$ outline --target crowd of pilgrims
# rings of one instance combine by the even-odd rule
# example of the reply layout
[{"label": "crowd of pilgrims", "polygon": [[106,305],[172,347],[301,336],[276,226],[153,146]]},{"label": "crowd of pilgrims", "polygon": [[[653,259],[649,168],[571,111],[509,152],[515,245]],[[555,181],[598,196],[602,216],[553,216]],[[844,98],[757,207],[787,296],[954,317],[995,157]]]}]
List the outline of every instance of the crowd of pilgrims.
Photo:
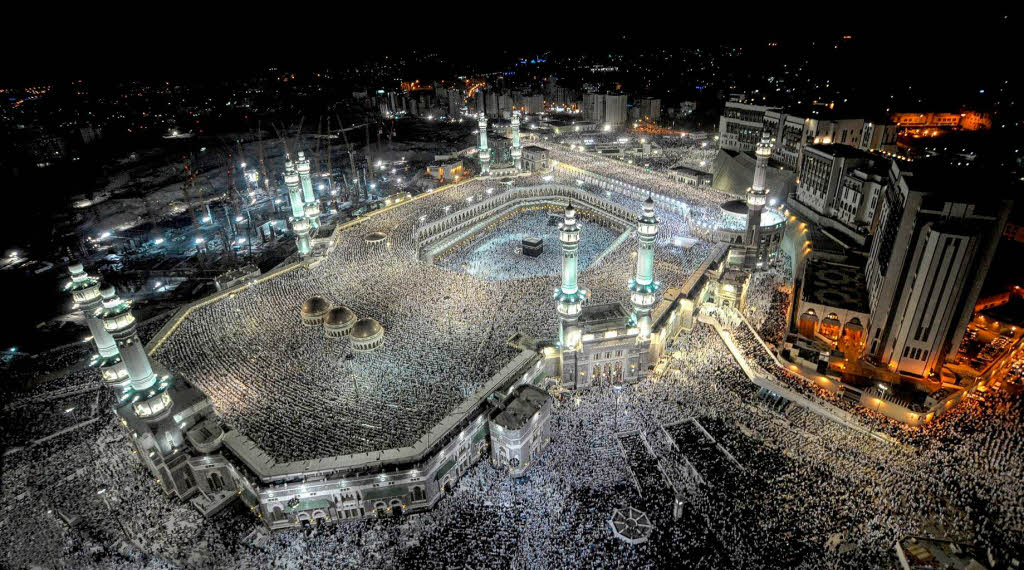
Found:
[{"label": "crowd of pilgrims", "polygon": [[[206,521],[188,505],[169,500],[132,454],[128,436],[108,411],[96,411],[102,421],[6,457],[0,537],[26,547],[5,550],[3,564],[15,568],[37,563],[69,568],[241,567],[326,568],[401,562],[429,568],[663,567],[670,564],[699,568],[747,567],[888,568],[896,565],[893,543],[932,520],[953,539],[978,542],[1004,555],[1023,542],[1021,401],[999,393],[968,400],[929,428],[904,430],[897,445],[872,439],[797,407],[781,412],[763,403],[712,327],[700,322],[670,345],[665,372],[616,393],[608,385],[560,395],[552,415],[552,442],[524,479],[513,480],[485,455],[431,511],[399,520],[371,519],[275,533],[257,548],[244,539],[260,523],[241,506]],[[717,468],[710,462],[695,465],[708,484],[685,487],[682,519],[672,519],[672,492],[639,496],[614,434],[641,430],[660,457],[670,445],[660,427],[684,418],[696,418],[744,469]],[[607,523],[614,509],[634,506],[648,513],[656,526],[649,542],[631,546],[614,538]],[[73,528],[57,518],[62,514],[82,517]],[[33,524],[16,524],[29,516]]]},{"label": "crowd of pilgrims", "polygon": [[[397,520],[372,518],[276,533],[255,547],[248,540],[261,525],[241,503],[206,521],[190,505],[168,499],[134,455],[131,439],[110,411],[114,396],[108,390],[77,396],[82,426],[25,446],[65,401],[32,391],[17,424],[6,422],[0,501],[0,540],[16,547],[0,551],[0,564],[6,567],[105,568],[328,568],[402,564],[431,568],[695,567],[891,568],[897,565],[893,543],[930,521],[953,539],[976,542],[1004,557],[1024,543],[1022,400],[998,392],[970,398],[927,428],[897,427],[867,413],[858,419],[888,430],[897,443],[880,441],[799,408],[768,405],[710,325],[700,322],[668,344],[663,371],[617,393],[605,385],[558,395],[551,421],[552,441],[524,478],[515,481],[486,454],[431,511]],[[402,444],[419,427],[437,419],[427,408],[449,406],[461,397],[460,382],[480,381],[511,356],[499,348],[513,329],[546,338],[554,328],[549,298],[558,274],[493,283],[414,261],[410,218],[390,213],[375,216],[373,229],[389,233],[391,249],[377,253],[362,247],[361,232],[340,235],[337,253],[315,269],[291,272],[193,312],[156,357],[209,392],[222,416],[282,458],[381,444]],[[671,454],[663,425],[695,417],[738,462],[743,470],[720,463],[696,465],[707,484],[683,486],[683,518],[673,520],[671,491],[639,495],[617,442],[616,432],[642,431],[658,457]],[[319,330],[298,327],[298,305],[316,293],[381,321],[387,330],[384,348],[346,360],[347,341],[326,341]],[[784,263],[752,281],[747,297],[749,322],[765,340],[783,333],[784,320],[759,314],[788,304]],[[595,299],[625,301],[623,284],[632,269],[632,239],[580,277]],[[630,506],[646,511],[656,526],[648,542],[630,546],[612,536],[608,521],[614,509]],[[682,279],[707,251],[706,243],[681,252],[659,242],[657,275],[665,282]],[[763,370],[786,380],[744,320],[729,333]],[[443,215],[444,201],[423,198],[409,207],[411,216]],[[454,203],[485,191],[476,181],[451,190]],[[73,370],[60,386],[95,383],[97,379]],[[683,227],[687,220],[663,214],[663,227]],[[428,406],[397,411],[390,406],[425,400]],[[355,378],[352,389],[330,379]],[[360,425],[377,423],[392,436]],[[428,335],[425,324],[445,334]]]},{"label": "crowd of pilgrims", "polygon": [[[487,279],[457,267],[449,268],[418,261],[414,238],[415,228],[508,188],[497,181],[474,180],[380,213],[337,234],[334,251],[318,266],[290,271],[192,311],[153,355],[169,369],[193,382],[209,396],[224,420],[281,462],[409,446],[512,359],[516,351],[505,342],[517,332],[545,340],[557,332],[557,318],[551,294],[560,283],[559,245],[546,244],[555,251],[549,270],[537,272],[538,259],[513,255],[501,257],[504,272],[527,277],[501,280]],[[318,327],[301,327],[298,307],[315,294],[378,321],[385,330],[383,344],[372,352],[353,352],[348,339],[328,339]],[[679,286],[710,251],[711,244],[703,241],[687,249],[672,246],[672,236],[687,235],[687,217],[667,207],[658,212],[662,223],[654,270],[665,287]],[[636,239],[632,235],[597,263],[581,272],[579,282],[595,302],[630,302],[626,285],[635,272]],[[607,243],[607,228],[585,222],[581,242],[588,251]],[[552,182],[576,188],[577,177],[557,173],[547,182],[537,175],[518,180],[517,187]],[[616,201],[637,212],[646,194],[632,196],[611,192]],[[387,248],[367,247],[363,237],[373,230],[388,235]]]},{"label": "crowd of pilgrims", "polygon": [[[690,136],[672,135],[645,135],[637,134],[625,136],[621,133],[592,133],[578,134],[574,134],[558,138],[557,142],[572,149],[585,148],[596,145],[623,144],[628,148],[632,148],[640,144],[647,143],[651,145],[652,152],[641,157],[627,157],[624,161],[648,169],[665,170],[678,165],[708,172],[712,170],[712,164],[718,152],[718,145],[713,141],[699,140]],[[580,159],[578,154],[571,160],[575,165]],[[619,143],[622,138],[628,139],[623,143]],[[605,160],[612,160],[606,157],[600,157]]]},{"label": "crowd of pilgrims", "polygon": [[[515,212],[508,218],[502,218],[494,226],[482,231],[446,252],[443,258],[434,261],[445,269],[464,272],[479,278],[494,281],[503,281],[539,275],[558,274],[561,270],[561,249],[557,222],[563,219],[561,210],[533,209],[527,212]],[[604,252],[619,235],[618,231],[585,214],[579,214],[580,222],[585,226],[586,238],[580,242],[577,254],[579,270],[584,270]],[[537,257],[524,257],[521,242],[527,238],[542,238],[544,251]]]},{"label": "crowd of pilgrims", "polygon": [[[718,228],[741,229],[745,226],[745,220],[734,216],[725,215],[721,208],[722,203],[737,198],[709,187],[697,187],[676,181],[665,168],[648,168],[643,164],[631,163],[594,154],[583,154],[567,149],[562,145],[543,142],[537,144],[547,149],[553,158],[560,163],[567,163],[591,173],[622,182],[615,192],[602,191],[603,196],[628,206],[631,200],[645,195],[648,190],[652,191],[656,204],[656,213],[661,217],[666,211],[681,212],[681,220],[687,236],[709,241],[713,240],[713,231]],[[560,175],[569,182],[578,179],[562,169],[556,169],[556,178]],[[705,156],[702,149],[699,156]]]}]

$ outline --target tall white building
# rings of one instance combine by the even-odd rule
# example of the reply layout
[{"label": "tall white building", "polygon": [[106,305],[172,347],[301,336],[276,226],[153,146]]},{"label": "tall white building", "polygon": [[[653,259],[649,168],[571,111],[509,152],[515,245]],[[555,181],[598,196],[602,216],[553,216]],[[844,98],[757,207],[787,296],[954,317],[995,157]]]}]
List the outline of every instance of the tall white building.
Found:
[{"label": "tall white building", "polygon": [[604,113],[603,124],[609,126],[614,129],[625,125],[627,121],[627,98],[625,94],[613,94],[609,93],[604,95]]},{"label": "tall white building", "polygon": [[808,109],[798,112],[790,112],[777,107],[749,104],[738,101],[728,101],[719,121],[719,144],[724,149],[751,153],[755,148],[762,131],[768,131],[775,141],[772,154],[774,160],[794,170],[800,170],[804,147],[814,144],[842,144],[865,150],[894,152],[896,148],[896,126],[883,122],[869,121],[861,117],[839,116],[825,107]]},{"label": "tall white building", "polygon": [[760,140],[762,132],[766,130],[764,123],[765,113],[771,108],[760,105],[753,105],[730,100],[726,105],[719,122],[719,144],[722,149],[746,152],[752,152]]},{"label": "tall white building", "polygon": [[627,123],[626,95],[611,93],[586,93],[584,96],[583,107],[584,119],[603,126],[608,126],[613,129],[620,127]]},{"label": "tall white building", "polygon": [[1007,197],[1011,182],[973,167],[966,168],[919,162],[910,170],[895,161],[891,167],[880,214],[880,224],[873,241],[866,267],[866,279],[871,315],[865,354],[876,363],[902,375],[925,377],[938,373],[944,362],[955,357],[992,260],[1012,203]]},{"label": "tall white building", "polygon": [[544,111],[544,100],[542,95],[538,94],[531,95],[525,95],[520,98],[519,105],[524,114],[537,114]]},{"label": "tall white building", "polygon": [[794,199],[799,203],[794,206],[803,214],[802,208],[808,208],[815,214],[835,220],[866,235],[874,229],[879,200],[888,178],[888,160],[848,145],[838,144],[818,144],[805,147]]}]

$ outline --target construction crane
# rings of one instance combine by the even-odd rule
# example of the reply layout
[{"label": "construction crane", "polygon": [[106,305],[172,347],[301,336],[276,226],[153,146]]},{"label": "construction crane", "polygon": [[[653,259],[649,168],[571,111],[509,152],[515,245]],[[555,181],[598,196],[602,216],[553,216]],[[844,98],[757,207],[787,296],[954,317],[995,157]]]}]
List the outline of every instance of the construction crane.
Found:
[{"label": "construction crane", "polygon": [[327,142],[327,172],[328,174],[327,179],[328,191],[334,197],[333,181],[332,158],[333,150],[331,146],[331,140],[330,117],[331,116],[327,115],[327,133],[328,137]]},{"label": "construction crane", "polygon": [[183,155],[184,173],[187,179],[182,183],[182,188],[186,207],[189,212],[192,219],[192,223],[194,227],[198,227],[198,220],[194,211],[190,194],[189,189],[194,188],[195,182],[195,172],[191,155]]},{"label": "construction crane", "polygon": [[271,198],[271,206],[275,214],[278,210],[277,203],[277,184],[271,185],[266,166],[265,159],[265,151],[262,136],[261,122],[258,121],[258,141],[259,163],[266,193]]},{"label": "construction crane", "polygon": [[351,178],[356,187],[356,191],[359,192],[359,179],[351,145],[347,137],[347,131],[356,129],[360,127],[368,127],[369,123],[365,123],[346,128],[343,127],[343,123],[340,118],[336,116],[339,124],[339,129],[342,135],[345,144],[349,159],[351,168]]}]

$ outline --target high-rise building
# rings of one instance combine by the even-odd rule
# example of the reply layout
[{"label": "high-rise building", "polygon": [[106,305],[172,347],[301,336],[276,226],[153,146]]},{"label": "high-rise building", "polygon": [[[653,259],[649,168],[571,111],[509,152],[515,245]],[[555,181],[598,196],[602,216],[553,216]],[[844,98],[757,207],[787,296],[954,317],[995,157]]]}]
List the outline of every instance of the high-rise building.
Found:
[{"label": "high-rise building", "polygon": [[871,316],[865,352],[869,360],[894,372],[915,377],[926,377],[937,374],[944,362],[955,357],[992,260],[1013,202],[1007,198],[1011,182],[979,167],[956,167],[931,161],[917,162],[910,168],[898,162],[892,163],[881,207],[879,226],[874,238],[866,266],[866,279]]},{"label": "high-rise building", "polygon": [[534,94],[532,95],[525,95],[520,98],[520,107],[524,114],[536,114],[544,111],[543,100],[543,96],[539,94]]},{"label": "high-rise building", "polygon": [[[889,161],[882,157],[844,144],[816,144],[805,147],[794,196],[797,210],[804,215],[803,207],[816,214],[847,225],[852,230],[859,230],[864,237],[874,229],[879,199],[887,182]],[[813,219],[816,223],[823,224],[822,220]]]},{"label": "high-rise building", "polygon": [[839,115],[827,107],[806,109],[790,112],[780,108],[728,101],[719,121],[719,144],[723,149],[745,152],[753,152],[761,131],[768,131],[775,140],[772,153],[772,159],[794,170],[800,170],[804,147],[814,144],[842,144],[871,151],[895,152],[896,133],[895,126],[882,122],[868,121],[861,117]]},{"label": "high-rise building", "polygon": [[614,93],[597,93],[591,92],[584,95],[583,107],[584,119],[611,128],[619,128],[627,122],[626,102],[626,95]]},{"label": "high-rise building", "polygon": [[610,93],[604,95],[604,115],[602,123],[612,128],[618,128],[626,124],[627,120],[627,98],[625,94],[614,94]]},{"label": "high-rise building", "polygon": [[719,122],[719,144],[722,149],[749,152],[754,150],[761,137],[761,133],[766,130],[764,123],[765,113],[771,108],[760,105],[753,105],[730,100],[726,105]]},{"label": "high-rise building", "polygon": [[655,122],[660,121],[661,115],[661,101],[659,98],[649,97],[644,97],[639,102],[639,119]]}]

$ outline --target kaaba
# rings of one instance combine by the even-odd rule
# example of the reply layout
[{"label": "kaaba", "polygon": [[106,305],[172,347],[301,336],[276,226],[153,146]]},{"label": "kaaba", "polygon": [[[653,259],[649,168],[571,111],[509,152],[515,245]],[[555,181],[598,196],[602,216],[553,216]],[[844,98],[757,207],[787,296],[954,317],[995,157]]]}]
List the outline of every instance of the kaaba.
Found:
[{"label": "kaaba", "polygon": [[537,257],[541,255],[543,251],[543,238],[524,238],[521,242],[523,254],[532,257]]}]

